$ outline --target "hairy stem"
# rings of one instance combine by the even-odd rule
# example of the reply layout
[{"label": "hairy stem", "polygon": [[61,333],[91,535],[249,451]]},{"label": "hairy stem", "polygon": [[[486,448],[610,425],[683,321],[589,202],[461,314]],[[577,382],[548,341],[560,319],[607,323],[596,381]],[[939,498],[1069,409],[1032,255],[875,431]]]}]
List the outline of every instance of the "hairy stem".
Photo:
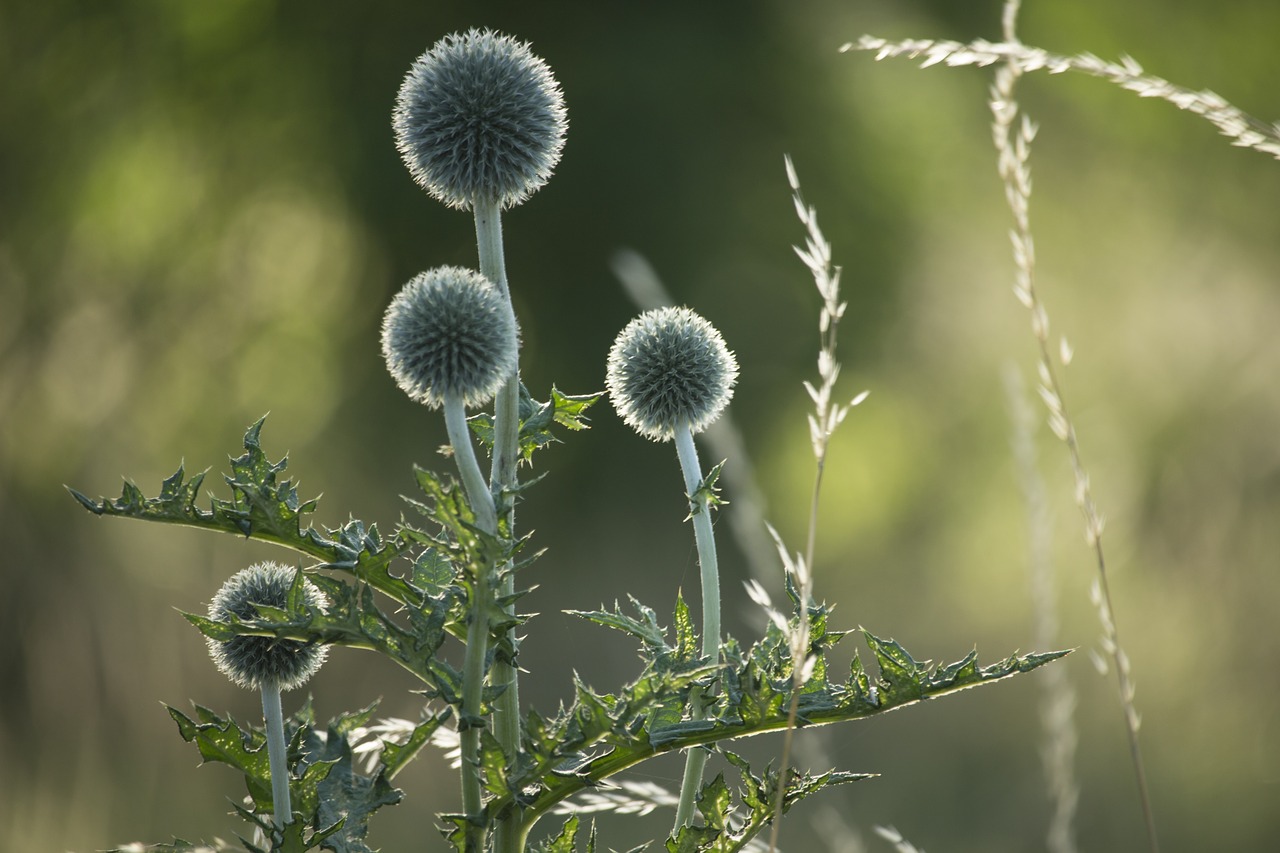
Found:
[{"label": "hairy stem", "polygon": [[[488,625],[486,602],[490,595],[487,572],[482,570],[474,585],[475,600],[471,609],[463,673],[462,712],[458,724],[460,732],[462,797],[464,814],[471,818],[480,814],[483,806],[479,765],[480,733],[484,724],[480,714],[485,672],[485,661],[487,653]],[[482,826],[468,822],[466,850],[470,853],[480,853],[484,847]]]},{"label": "hairy stem", "polygon": [[[703,478],[691,430],[686,423],[676,427],[674,438],[689,501],[700,565],[703,622],[702,629],[702,653],[718,663],[720,647],[720,596],[717,557],[708,496],[702,488]],[[707,758],[707,752],[699,747],[688,751],[673,833],[690,823]],[[702,699],[696,692],[691,702],[691,715],[698,720],[703,714]]]},{"label": "hairy stem", "polygon": [[[519,371],[518,364],[500,389],[495,402],[494,440],[490,488],[499,497],[509,536],[514,538],[514,495],[517,482],[516,472],[519,453]],[[504,688],[497,698],[494,717],[495,734],[509,762],[513,762],[519,751],[522,737],[517,664],[499,649],[490,674],[494,684]],[[474,209],[480,272],[500,290],[514,322],[514,313],[505,268],[500,206],[494,202],[476,202]],[[497,853],[516,853],[523,848],[523,843],[505,820],[497,828]],[[506,597],[514,592],[514,577],[508,570],[501,583],[499,594]],[[505,645],[514,650],[516,642],[514,631],[509,631]]]},{"label": "hairy stem", "polygon": [[[489,632],[488,603],[491,596],[488,566],[481,566],[474,583],[463,671],[462,710],[459,721],[461,754],[461,776],[463,811],[468,816],[479,815],[483,806],[479,766],[480,734],[483,724],[480,714],[482,702]],[[497,517],[492,495],[481,471],[475,454],[462,402],[454,395],[447,395],[444,404],[445,421],[456,464],[479,528],[490,535],[497,535]],[[483,828],[473,825],[468,828],[468,850],[483,850]]]},{"label": "hairy stem", "polygon": [[282,827],[293,820],[289,785],[289,772],[281,702],[281,692],[278,684],[273,682],[262,685],[261,691],[272,785],[273,811],[277,827]]},{"label": "hairy stem", "polygon": [[476,517],[477,527],[492,535],[497,535],[497,519],[494,501],[488,485],[479,466],[467,425],[465,411],[461,400],[450,394],[445,400],[444,411],[447,431],[453,451],[453,455],[470,505]]}]

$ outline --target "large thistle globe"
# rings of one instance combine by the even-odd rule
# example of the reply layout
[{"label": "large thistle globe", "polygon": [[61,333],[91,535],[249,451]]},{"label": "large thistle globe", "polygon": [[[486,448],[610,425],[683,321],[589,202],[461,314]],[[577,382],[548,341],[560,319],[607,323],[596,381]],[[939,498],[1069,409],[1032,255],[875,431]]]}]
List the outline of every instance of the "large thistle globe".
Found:
[{"label": "large thistle globe", "polygon": [[402,288],[387,309],[382,328],[382,349],[389,371],[398,385],[410,398],[436,409],[450,396],[468,407],[487,403],[517,367],[517,339],[514,317],[498,290],[479,273],[460,267],[439,267],[418,275]]},{"label": "large thistle globe", "polygon": [[495,203],[504,208],[521,203],[548,180],[562,153],[567,121],[562,91],[546,63],[531,52],[528,44],[495,32],[474,30],[445,37],[415,61],[401,86],[392,118],[396,144],[414,179],[431,195],[452,208],[470,209],[478,202]]},{"label": "large thistle globe", "polygon": [[675,430],[684,424],[696,435],[717,419],[730,400],[738,369],[736,361],[719,332],[706,320],[690,309],[669,307],[649,311],[633,320],[617,337],[608,357],[606,384],[613,405],[625,422],[643,436],[658,441],[672,440]]},{"label": "large thistle globe", "polygon": [[[256,690],[275,685],[281,690],[292,690],[307,682],[326,660],[327,648],[318,644],[267,637],[240,635],[226,641],[207,639],[211,656],[219,670],[239,686]],[[218,591],[209,606],[209,618],[215,621],[248,620],[259,618],[258,604],[284,609],[298,570],[269,562],[253,565],[233,575]],[[302,582],[303,601],[309,609],[322,609],[327,603],[322,593],[307,579]]]}]

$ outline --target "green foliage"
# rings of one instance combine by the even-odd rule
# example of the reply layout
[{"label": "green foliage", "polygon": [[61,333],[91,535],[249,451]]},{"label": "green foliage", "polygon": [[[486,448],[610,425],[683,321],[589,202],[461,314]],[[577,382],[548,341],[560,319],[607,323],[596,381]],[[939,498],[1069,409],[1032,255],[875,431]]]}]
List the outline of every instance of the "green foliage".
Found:
[{"label": "green foliage", "polygon": [[[521,458],[528,464],[536,451],[551,444],[561,442],[552,431],[554,424],[572,431],[581,431],[589,428],[588,419],[584,413],[601,398],[602,393],[572,396],[562,394],[554,385],[550,392],[550,399],[545,402],[535,401],[522,382],[520,386],[519,417],[519,445]],[[473,433],[487,446],[492,448],[494,437],[494,423],[491,415],[482,413],[471,417],[468,422]]]},{"label": "green foliage", "polygon": [[[773,805],[780,782],[780,773],[767,767],[763,775],[757,776],[743,757],[726,750],[720,750],[726,760],[738,770],[741,780],[737,789],[737,804],[722,773],[703,786],[696,803],[704,819],[703,826],[683,826],[665,845],[669,853],[738,853],[775,819]],[[795,772],[788,775],[783,801],[784,815],[797,802],[827,787],[871,778],[872,774],[832,772],[817,775]]]},{"label": "green foliage", "polygon": [[[380,807],[399,803],[403,793],[391,786],[389,779],[448,716],[431,717],[413,730],[408,745],[384,748],[382,759],[368,776],[355,766],[350,738],[353,732],[370,721],[376,706],[338,716],[322,728],[318,728],[309,702],[288,720],[290,785],[295,817],[280,836],[271,820],[272,805],[270,769],[268,764],[265,733],[261,728],[243,725],[196,704],[194,720],[172,706],[168,710],[185,741],[195,744],[204,762],[224,763],[242,773],[247,787],[248,805],[232,804],[243,818],[269,835],[277,833],[271,850],[303,851],[321,847],[341,853],[371,853],[365,842],[369,820]],[[169,846],[155,849],[196,850],[199,846]],[[262,849],[242,838],[246,850],[256,853]]]},{"label": "green foliage", "polygon": [[292,479],[279,479],[287,466],[287,457],[272,464],[261,447],[260,438],[265,416],[247,429],[243,440],[244,454],[230,459],[231,473],[224,478],[231,491],[231,499],[212,497],[209,510],[196,505],[207,471],[186,479],[182,465],[162,483],[158,496],[148,499],[134,483],[126,481],[120,498],[94,500],[73,489],[68,490],[88,510],[98,515],[118,516],[237,534],[250,538],[282,545],[320,561],[321,567],[343,570],[401,602],[411,600],[416,594],[409,584],[389,573],[389,564],[412,548],[413,540],[400,531],[389,541],[384,541],[376,526],[354,519],[341,527],[318,530],[305,521],[307,516],[315,511],[318,499],[302,500]]},{"label": "green foliage", "polygon": [[[227,764],[242,774],[249,798],[234,811],[265,835],[272,851],[303,851],[320,847],[345,853],[364,853],[369,822],[377,810],[402,798],[390,782],[447,719],[460,729],[479,729],[477,765],[484,807],[477,814],[439,814],[445,836],[462,852],[499,821],[514,823],[524,837],[547,812],[576,795],[659,754],[693,748],[712,748],[736,769],[739,780],[732,788],[722,773],[702,787],[697,803],[704,823],[684,828],[666,844],[675,853],[725,853],[740,850],[775,818],[772,803],[783,784],[783,812],[807,796],[867,774],[789,772],[784,782],[772,767],[759,774],[721,744],[737,738],[785,729],[795,689],[790,637],[801,625],[800,597],[788,586],[793,612],[786,627],[771,622],[762,638],[747,647],[727,638],[717,659],[704,657],[689,607],[678,597],[667,629],[652,609],[630,597],[630,607],[574,613],[589,622],[627,634],[638,642],[641,666],[635,679],[608,694],[575,679],[571,701],[550,715],[526,711],[518,753],[509,755],[488,728],[494,701],[504,686],[486,686],[478,713],[462,714],[462,674],[442,654],[449,637],[465,642],[469,620],[482,609],[490,622],[485,669],[500,655],[515,659],[511,630],[525,621],[512,607],[525,591],[500,595],[501,581],[527,564],[523,540],[513,540],[503,521],[496,537],[480,530],[462,489],[451,479],[415,468],[419,498],[407,499],[424,526],[402,522],[388,541],[357,519],[338,529],[317,530],[305,520],[317,502],[300,498],[292,481],[281,477],[287,460],[271,463],[260,445],[261,420],[244,435],[244,454],[231,460],[230,499],[213,497],[208,510],[196,506],[203,473],[187,481],[180,467],[151,499],[127,482],[120,498],[93,500],[71,492],[91,512],[234,533],[283,545],[317,560],[305,573],[326,597],[323,608],[307,604],[298,582],[282,608],[259,605],[251,618],[184,615],[202,634],[221,641],[243,634],[369,650],[394,661],[416,677],[427,700],[441,704],[399,742],[386,744],[373,771],[363,774],[353,760],[352,732],[372,718],[372,706],[317,727],[308,704],[290,720],[288,752],[295,820],[279,831],[272,822],[270,770],[263,732],[196,705],[194,717],[169,709],[184,739],[194,743],[205,761]],[[796,697],[798,726],[853,721],[1036,668],[1066,653],[1015,656],[982,668],[973,652],[947,667],[918,662],[898,643],[861,631],[876,665],[873,677],[855,653],[847,679],[832,675],[826,652],[850,633],[831,629],[826,605],[808,605],[807,654],[814,658],[813,674]],[[547,443],[545,429],[554,423],[577,429],[594,397],[567,397],[553,389],[549,404],[528,402],[524,428],[526,456]],[[572,853],[580,825],[574,817],[542,845],[548,853]],[[215,849],[178,840],[157,850]],[[718,465],[701,487],[713,499]],[[401,575],[390,570],[397,558],[405,559]],[[262,853],[253,842],[243,841],[245,852]],[[695,695],[703,712],[690,713]],[[586,850],[596,848],[594,826]]]},{"label": "green foliage", "polygon": [[689,496],[691,508],[690,514],[686,520],[690,519],[702,510],[704,500],[708,508],[729,503],[720,497],[720,490],[719,481],[726,459],[711,468],[693,495]]},{"label": "green foliage", "polygon": [[[548,720],[532,712],[526,722],[528,734],[521,759],[506,785],[521,795],[498,796],[488,804],[492,816],[521,806],[530,825],[556,804],[660,753],[707,745],[786,728],[793,687],[787,634],[775,625],[744,654],[733,640],[725,643],[721,662],[702,660],[686,606],[680,598],[673,614],[674,631],[663,631],[651,609],[633,600],[634,617],[617,607],[612,611],[572,612],[596,624],[619,630],[639,640],[643,667],[640,676],[615,694],[599,694],[577,681],[573,703]],[[848,633],[828,630],[828,607],[810,606],[808,652],[818,660],[810,680],[801,690],[798,705],[798,725],[818,725],[862,719],[942,695],[1031,670],[1062,656],[1065,652],[1010,657],[987,667],[979,667],[975,652],[944,668],[916,662],[899,644],[862,631],[881,672],[873,684],[856,654],[847,681],[831,681],[825,652]],[[864,777],[839,774],[816,777],[801,775],[789,781],[784,807],[828,785]],[[744,804],[762,790],[777,790],[768,772],[755,784],[744,779]],[[702,689],[706,704],[703,719],[688,719],[689,692]],[[717,677],[722,689],[715,695],[704,691]],[[791,617],[790,631],[799,624],[799,612]],[[695,846],[688,849],[737,849]],[[773,800],[765,795],[762,809]]]}]

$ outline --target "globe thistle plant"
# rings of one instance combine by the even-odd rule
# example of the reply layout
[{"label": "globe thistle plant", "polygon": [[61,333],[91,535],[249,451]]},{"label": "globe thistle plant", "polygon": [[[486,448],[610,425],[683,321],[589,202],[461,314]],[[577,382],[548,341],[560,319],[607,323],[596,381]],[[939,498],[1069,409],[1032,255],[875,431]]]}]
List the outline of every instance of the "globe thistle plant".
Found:
[{"label": "globe thistle plant", "polygon": [[[225,641],[207,639],[210,653],[217,667],[237,685],[261,691],[272,781],[273,807],[277,826],[282,826],[292,820],[288,767],[280,691],[295,689],[308,681],[325,661],[327,650],[325,646],[271,637],[239,635]],[[266,562],[253,565],[233,575],[218,591],[209,606],[209,619],[220,622],[258,618],[260,605],[284,609],[299,570]],[[324,596],[310,581],[302,579],[303,601],[308,608],[320,609],[327,605]]]},{"label": "globe thistle plant", "polygon": [[[409,396],[434,408],[443,405],[446,426],[462,482],[478,528],[492,536],[498,535],[497,509],[493,494],[480,469],[466,422],[465,406],[488,402],[516,370],[517,342],[514,315],[500,293],[481,274],[457,267],[440,267],[413,278],[392,301],[383,323],[382,347],[390,373]],[[488,571],[483,569],[475,585],[463,675],[462,710],[464,718],[477,718],[481,709],[489,630],[488,612],[490,593]],[[461,732],[464,811],[472,814],[481,808],[481,787],[478,773],[479,729],[470,727]]]},{"label": "globe thistle plant", "polygon": [[452,396],[468,407],[489,402],[516,364],[517,348],[515,322],[496,289],[479,273],[459,267],[438,267],[414,277],[394,298],[385,315],[382,330],[382,349],[389,370],[399,387],[414,400],[438,409]]},{"label": "globe thistle plant", "polygon": [[[527,43],[491,31],[474,29],[444,37],[413,63],[398,93],[392,121],[397,147],[416,182],[445,205],[474,212],[480,272],[501,292],[514,324],[503,251],[501,210],[521,203],[548,180],[562,153],[567,125],[563,94],[547,65],[532,53]],[[517,488],[517,466],[519,455],[519,369],[513,362],[495,399],[491,485],[494,494],[514,494]],[[494,679],[499,687],[494,730],[508,755],[517,753],[522,738],[517,669],[502,658],[494,663]],[[509,535],[515,535],[514,504],[505,500],[502,509]],[[507,849],[515,843],[500,826],[498,849]],[[502,595],[511,596],[515,589],[510,573],[502,580]]]},{"label": "globe thistle plant", "polygon": [[399,91],[392,120],[397,146],[414,179],[431,195],[450,207],[470,209],[480,202],[490,202],[504,208],[521,203],[548,180],[562,153],[567,122],[562,92],[546,63],[531,52],[528,44],[495,32],[472,29],[465,33],[446,36],[414,62]]},{"label": "globe thistle plant", "polygon": [[686,308],[665,307],[647,312],[634,320],[619,334],[608,356],[606,385],[615,408],[624,421],[643,436],[658,441],[672,440],[681,424],[696,434],[716,420],[729,401],[737,374],[737,364],[719,332],[701,316]]},{"label": "globe thistle plant", "polygon": [[[731,398],[738,365],[719,332],[704,318],[687,308],[666,307],[649,311],[634,320],[618,335],[608,356],[606,386],[614,406],[624,421],[642,435],[653,440],[675,442],[689,502],[699,556],[703,619],[702,654],[718,662],[720,647],[720,599],[717,556],[710,516],[710,495],[701,470],[692,436],[717,419]],[[705,749],[689,750],[676,815],[675,832],[690,822],[707,757]],[[695,719],[704,715],[701,697],[695,692],[690,711]]]},{"label": "globe thistle plant", "polygon": [[[328,650],[323,646],[267,637],[241,635],[224,642],[208,638],[210,654],[219,670],[239,686],[255,690],[274,685],[284,691],[293,690],[309,681],[325,660]],[[227,580],[214,597],[208,608],[209,619],[221,622],[259,618],[258,605],[284,609],[287,605],[288,594],[296,576],[296,569],[265,561],[243,569]],[[304,603],[310,608],[321,609],[327,604],[322,594],[311,582],[303,579]]]}]

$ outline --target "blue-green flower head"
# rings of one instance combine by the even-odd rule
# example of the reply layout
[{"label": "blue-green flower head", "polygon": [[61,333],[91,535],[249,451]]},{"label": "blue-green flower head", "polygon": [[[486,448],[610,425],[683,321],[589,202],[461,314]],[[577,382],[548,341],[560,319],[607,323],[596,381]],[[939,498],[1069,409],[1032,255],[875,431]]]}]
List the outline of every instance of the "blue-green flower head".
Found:
[{"label": "blue-green flower head", "polygon": [[495,32],[475,30],[446,36],[414,62],[401,87],[392,118],[397,146],[414,179],[431,195],[452,208],[470,209],[480,200],[508,208],[522,202],[548,180],[562,153],[567,121],[562,91],[546,63],[531,52],[528,44]]},{"label": "blue-green flower head", "polygon": [[434,408],[441,406],[447,396],[454,396],[468,407],[487,403],[516,368],[518,345],[514,317],[499,291],[482,274],[460,267],[439,267],[416,276],[395,296],[385,315],[382,330],[382,349],[389,371],[398,385],[410,398]]},{"label": "blue-green flower head", "polygon": [[[266,637],[241,635],[224,642],[207,638],[210,653],[219,670],[239,686],[255,690],[276,685],[282,690],[291,690],[307,682],[326,660],[327,648],[317,644]],[[224,622],[234,617],[243,621],[259,618],[258,604],[284,609],[287,605],[289,592],[298,570],[269,562],[253,565],[233,575],[220,589],[209,605],[209,619]],[[327,603],[322,593],[308,580],[304,579],[302,587],[304,602],[308,608],[323,609]]]},{"label": "blue-green flower head", "polygon": [[624,421],[642,435],[653,440],[663,441],[672,440],[676,428],[685,423],[695,435],[716,420],[730,400],[738,369],[734,355],[728,349],[720,333],[706,320],[690,309],[667,307],[646,312],[627,325],[615,340],[608,357],[606,386],[615,408]]}]

